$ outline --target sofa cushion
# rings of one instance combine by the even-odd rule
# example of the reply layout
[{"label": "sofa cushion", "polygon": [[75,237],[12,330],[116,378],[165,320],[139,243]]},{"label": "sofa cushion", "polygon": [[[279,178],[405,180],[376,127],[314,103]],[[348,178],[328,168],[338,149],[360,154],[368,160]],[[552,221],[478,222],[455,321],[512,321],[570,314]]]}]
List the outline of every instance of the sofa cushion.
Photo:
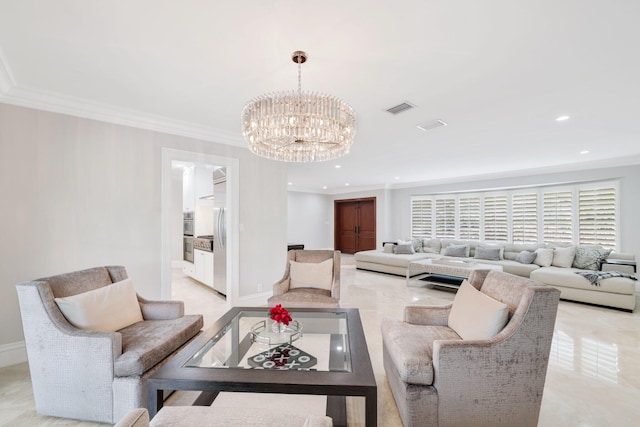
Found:
[{"label": "sofa cushion", "polygon": [[393,247],[394,254],[414,254],[416,253],[412,244],[410,243],[408,244],[398,244]]},{"label": "sofa cushion", "polygon": [[354,260],[358,261],[383,264],[393,266],[402,267],[406,268],[410,262],[429,258],[429,255],[424,253],[407,255],[399,254],[387,254],[379,250],[372,250],[368,251],[357,252],[354,256]]},{"label": "sofa cushion", "polygon": [[567,247],[559,247],[555,249],[553,257],[552,266],[567,268],[571,268],[575,256],[576,250],[576,246],[571,246]]},{"label": "sofa cushion", "polygon": [[505,325],[508,319],[509,311],[507,305],[494,299],[478,290],[474,287],[466,280],[464,280],[455,296],[449,317],[448,322],[449,327],[455,331],[459,336],[466,340],[476,340],[489,339],[496,335]]},{"label": "sofa cushion", "polygon": [[413,325],[394,319],[384,318],[381,327],[384,342],[392,362],[403,382],[412,384],[431,385],[434,379],[433,362],[433,344],[435,340],[461,340],[460,336],[450,328],[445,326],[435,326]]},{"label": "sofa cushion", "polygon": [[428,238],[424,238],[422,243],[423,247],[423,252],[428,253],[435,253],[439,254],[441,250],[441,241],[440,239]]},{"label": "sofa cushion", "polygon": [[481,246],[477,246],[474,257],[476,259],[499,261],[500,259],[501,248],[490,248]]},{"label": "sofa cushion", "polygon": [[315,288],[331,290],[333,281],[333,257],[324,261],[316,263],[306,262],[297,262],[290,259],[290,289],[301,288]]},{"label": "sofa cushion", "polygon": [[114,366],[115,377],[139,376],[160,362],[198,333],[203,325],[202,315],[187,315],[176,319],[166,320],[148,320],[136,323],[118,331],[122,336],[122,354],[116,358]]},{"label": "sofa cushion", "polygon": [[138,322],[144,321],[132,280],[129,278],[115,283],[89,291],[62,298],[55,298],[55,302],[69,323],[80,329],[96,331],[113,332]]},{"label": "sofa cushion", "polygon": [[546,244],[542,243],[528,244],[512,244],[508,243],[504,245],[504,259],[515,260],[516,256],[523,251],[535,252],[537,249],[546,247]]},{"label": "sofa cushion", "polygon": [[331,418],[323,415],[311,415],[295,412],[296,407],[284,407],[271,410],[262,409],[250,411],[246,407],[218,406],[214,407],[204,406],[164,406],[153,419],[150,424],[151,427],[168,426],[233,427],[331,427],[333,423]]},{"label": "sofa cushion", "polygon": [[539,248],[534,251],[537,255],[535,261],[534,259],[534,264],[543,267],[550,267],[553,261],[554,250],[550,248]]},{"label": "sofa cushion", "polygon": [[281,304],[287,307],[323,307],[330,308],[339,306],[339,301],[331,296],[331,291],[314,288],[297,288],[295,289],[290,289],[285,294],[270,297],[268,301],[270,305]]},{"label": "sofa cushion", "polygon": [[392,243],[385,243],[383,248],[383,252],[386,253],[393,254],[393,249],[395,245]]},{"label": "sofa cushion", "polygon": [[534,252],[528,251],[525,250],[516,256],[515,261],[520,263],[523,264],[532,264],[538,255]]},{"label": "sofa cushion", "polygon": [[444,247],[443,256],[460,257],[468,257],[469,255],[470,247],[467,245],[452,245],[445,248]]},{"label": "sofa cushion", "polygon": [[540,268],[540,266],[533,264],[522,264],[516,261],[508,260],[503,260],[498,261],[482,260],[481,262],[482,264],[501,265],[504,272],[524,277],[529,277],[531,272]]},{"label": "sofa cushion", "polygon": [[579,271],[585,271],[580,269],[556,267],[544,267],[532,272],[530,278],[537,281],[556,287],[566,287],[593,291],[598,292],[604,292],[631,295],[635,293],[635,282],[628,278],[614,277],[600,280],[600,286],[594,286],[584,277],[574,272]]},{"label": "sofa cushion", "polygon": [[575,255],[572,266],[574,268],[597,271],[600,270],[602,262],[608,257],[612,250],[593,246],[578,246]]}]

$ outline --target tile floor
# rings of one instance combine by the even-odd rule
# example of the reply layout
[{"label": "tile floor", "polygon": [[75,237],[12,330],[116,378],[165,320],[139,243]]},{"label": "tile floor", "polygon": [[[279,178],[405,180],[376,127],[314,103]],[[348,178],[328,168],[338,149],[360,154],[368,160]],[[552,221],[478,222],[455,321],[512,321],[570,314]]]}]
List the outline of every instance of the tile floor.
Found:
[{"label": "tile floor", "polygon": [[[633,313],[561,301],[559,310],[540,416],[539,426],[570,426],[583,427],[640,426],[640,328],[640,309]],[[453,299],[454,293],[420,286],[406,287],[404,278],[356,270],[351,256],[343,256],[341,306],[359,308],[378,385],[378,424],[383,427],[402,426],[384,375],[381,353],[380,320],[386,316],[401,318],[404,305],[408,303],[445,304]],[[0,369],[0,426],[96,426],[100,424],[40,416],[35,413],[27,364],[22,364]],[[209,325],[227,309],[225,301],[208,289],[183,276],[179,270],[175,270],[173,299],[184,299],[187,313],[204,313],[205,325]],[[349,399],[349,426],[362,426],[362,402],[358,399]],[[193,398],[193,394],[176,392],[168,404],[186,404]]]}]

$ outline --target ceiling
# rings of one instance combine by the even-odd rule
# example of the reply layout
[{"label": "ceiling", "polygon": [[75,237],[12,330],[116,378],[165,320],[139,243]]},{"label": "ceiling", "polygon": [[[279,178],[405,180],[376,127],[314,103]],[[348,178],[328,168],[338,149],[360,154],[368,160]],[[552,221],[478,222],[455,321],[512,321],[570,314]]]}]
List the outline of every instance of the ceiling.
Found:
[{"label": "ceiling", "polygon": [[[627,0],[484,0],[398,0],[391,2],[313,0],[160,1],[0,0],[0,101],[244,146],[240,130],[240,112],[245,103],[259,94],[297,88],[297,67],[289,58],[294,50],[305,50],[310,58],[302,67],[302,89],[336,95],[353,105],[358,115],[357,135],[350,154],[340,159],[316,164],[287,164],[291,190],[334,193],[367,188],[391,188],[426,183],[596,167],[600,165],[640,163],[640,57],[638,53],[640,2]],[[415,125],[437,118],[449,125],[424,132]],[[405,101],[417,107],[395,116],[384,110]],[[560,115],[570,115],[569,121],[554,121]]]}]

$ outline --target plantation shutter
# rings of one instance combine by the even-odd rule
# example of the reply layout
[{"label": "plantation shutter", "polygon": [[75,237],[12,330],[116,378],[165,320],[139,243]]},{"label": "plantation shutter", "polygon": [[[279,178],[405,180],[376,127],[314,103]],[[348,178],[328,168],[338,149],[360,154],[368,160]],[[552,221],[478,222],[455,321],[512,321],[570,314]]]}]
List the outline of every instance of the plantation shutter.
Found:
[{"label": "plantation shutter", "polygon": [[608,188],[588,189],[579,191],[579,241],[580,245],[601,245],[606,248],[614,249],[616,245],[616,192],[615,188],[609,187]]},{"label": "plantation shutter", "polygon": [[572,243],[572,221],[573,217],[572,210],[572,206],[573,200],[571,191],[564,191],[560,192],[552,192],[544,193],[543,198],[543,221],[544,241],[558,243]]},{"label": "plantation shutter", "polygon": [[512,243],[538,243],[538,197],[537,193],[528,193],[526,194],[514,194],[512,198]]},{"label": "plantation shutter", "polygon": [[456,200],[452,198],[450,199],[436,199],[435,204],[435,226],[436,238],[445,239],[451,239],[455,238],[456,228],[455,220]]},{"label": "plantation shutter", "polygon": [[480,240],[480,198],[476,197],[471,198],[459,198],[459,238],[467,240]]},{"label": "plantation shutter", "polygon": [[412,198],[411,203],[411,234],[412,238],[432,237],[433,213],[433,202],[431,199],[419,198]]},{"label": "plantation shutter", "polygon": [[508,241],[507,207],[507,195],[500,195],[498,196],[484,196],[484,240],[491,241],[497,241],[504,242]]}]

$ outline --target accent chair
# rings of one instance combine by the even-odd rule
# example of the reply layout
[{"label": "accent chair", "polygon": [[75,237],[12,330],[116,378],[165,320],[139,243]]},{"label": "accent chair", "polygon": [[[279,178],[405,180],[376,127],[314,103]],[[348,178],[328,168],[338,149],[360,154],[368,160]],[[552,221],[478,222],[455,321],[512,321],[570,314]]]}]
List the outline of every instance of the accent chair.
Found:
[{"label": "accent chair", "polygon": [[381,326],[383,342],[383,362],[387,379],[405,427],[419,426],[464,427],[483,426],[535,427],[538,422],[560,292],[556,289],[528,279],[497,271],[481,270],[473,272],[469,280],[472,286],[497,304],[509,307],[502,309],[506,325],[489,339],[462,339],[449,323],[453,303],[445,306],[406,306],[403,321],[385,318]]}]

